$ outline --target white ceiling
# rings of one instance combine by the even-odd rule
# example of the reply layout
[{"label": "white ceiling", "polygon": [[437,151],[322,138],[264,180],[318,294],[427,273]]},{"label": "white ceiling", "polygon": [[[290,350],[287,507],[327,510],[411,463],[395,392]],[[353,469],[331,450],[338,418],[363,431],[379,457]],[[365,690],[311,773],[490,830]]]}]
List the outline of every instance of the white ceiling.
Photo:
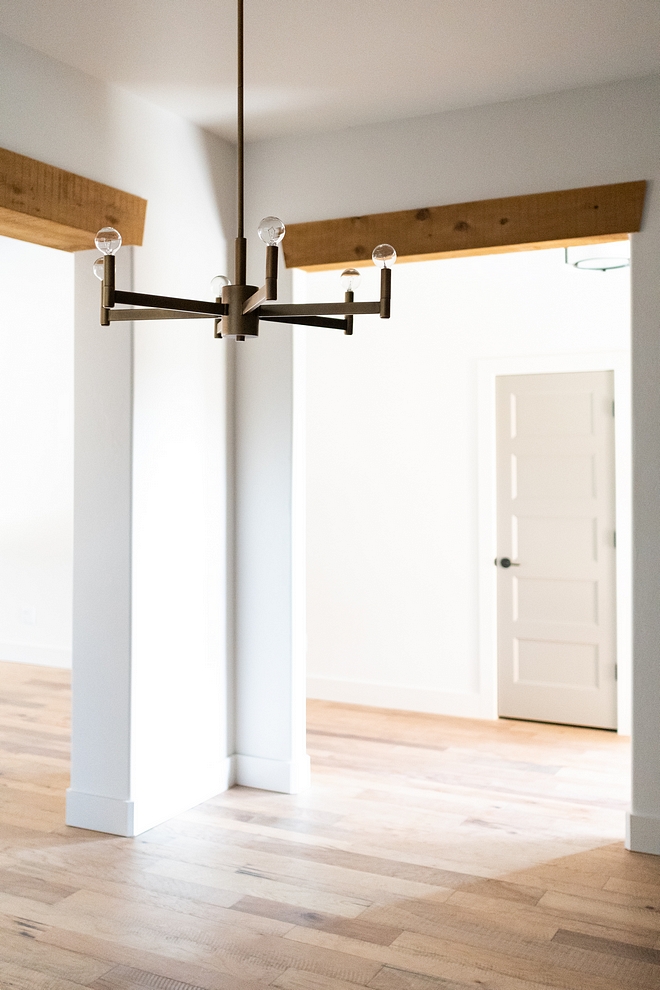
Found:
[{"label": "white ceiling", "polygon": [[[481,104],[660,72],[660,0],[330,0],[246,0],[246,131],[249,139],[314,130],[324,130]],[[120,85],[225,137],[235,137],[235,3],[229,0],[0,0],[0,32],[95,76]]]}]

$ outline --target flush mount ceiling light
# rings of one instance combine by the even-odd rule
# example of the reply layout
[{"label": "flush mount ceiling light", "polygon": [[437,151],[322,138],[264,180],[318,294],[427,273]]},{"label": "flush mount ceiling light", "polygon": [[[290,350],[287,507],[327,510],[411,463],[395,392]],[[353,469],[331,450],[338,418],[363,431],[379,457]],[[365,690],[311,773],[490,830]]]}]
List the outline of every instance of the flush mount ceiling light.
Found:
[{"label": "flush mount ceiling light", "polygon": [[569,248],[565,248],[565,264],[569,265],[577,269],[582,270],[599,271],[603,272],[625,268],[630,266],[630,257],[622,255],[606,254],[578,257],[575,253],[569,254]]},{"label": "flush mount ceiling light", "polygon": [[[266,278],[262,288],[246,284],[247,241],[244,235],[244,115],[243,82],[244,75],[243,0],[237,0],[237,40],[238,62],[237,109],[238,163],[237,171],[238,227],[235,242],[235,275],[233,285],[227,276],[217,275],[211,283],[216,302],[185,299],[119,290],[115,288],[115,257],[122,243],[121,234],[108,226],[97,233],[95,244],[104,256],[94,263],[94,272],[102,280],[101,325],[105,326],[118,321],[215,318],[215,336],[242,339],[258,337],[260,321],[339,329],[348,335],[353,333],[354,315],[377,314],[386,319],[390,317],[391,265],[396,261],[396,250],[389,244],[380,244],[373,250],[372,259],[381,270],[380,299],[375,302],[354,302],[354,291],[361,276],[355,269],[347,269],[340,275],[345,292],[344,302],[301,304],[269,304],[277,299],[278,247],[285,234],[285,224],[277,217],[267,217],[260,222],[258,235],[266,245]],[[115,308],[116,304],[137,308]]]}]

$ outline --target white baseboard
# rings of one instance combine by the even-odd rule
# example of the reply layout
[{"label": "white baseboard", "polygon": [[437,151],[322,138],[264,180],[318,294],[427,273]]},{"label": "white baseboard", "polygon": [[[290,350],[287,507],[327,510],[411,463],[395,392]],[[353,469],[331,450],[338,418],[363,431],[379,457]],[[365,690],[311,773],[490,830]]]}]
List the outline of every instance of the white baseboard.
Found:
[{"label": "white baseboard", "polygon": [[630,851],[660,855],[660,817],[638,815],[628,811],[626,818],[626,848]]},{"label": "white baseboard", "polygon": [[134,801],[76,791],[69,787],[66,793],[66,825],[123,836],[132,836],[136,834],[134,827]]},{"label": "white baseboard", "polygon": [[168,794],[156,798],[152,796],[142,799],[126,800],[67,789],[66,799],[66,825],[123,836],[134,837],[208,800],[233,785],[235,773],[235,757],[228,757],[223,760],[217,776],[211,781],[194,783],[187,791],[177,790],[176,795]]},{"label": "white baseboard", "polygon": [[473,718],[492,718],[487,699],[483,699],[479,693],[446,692],[422,688],[335,678],[309,677],[307,681],[307,697],[317,699],[374,707],[413,711],[435,714]]},{"label": "white baseboard", "polygon": [[71,668],[72,662],[72,649],[67,649],[11,643],[0,643],[0,661],[4,661],[59,668]]},{"label": "white baseboard", "polygon": [[310,780],[310,760],[308,756],[298,761],[282,761],[237,754],[233,758],[235,762],[235,784],[260,789],[293,794],[301,792],[309,786]]}]

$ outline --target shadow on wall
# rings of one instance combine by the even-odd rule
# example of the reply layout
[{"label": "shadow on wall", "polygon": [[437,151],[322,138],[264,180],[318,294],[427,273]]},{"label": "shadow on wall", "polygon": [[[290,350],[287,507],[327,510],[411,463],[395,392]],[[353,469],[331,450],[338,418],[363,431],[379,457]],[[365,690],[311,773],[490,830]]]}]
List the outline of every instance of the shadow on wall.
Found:
[{"label": "shadow on wall", "polygon": [[[212,189],[214,193],[217,210],[221,226],[229,245],[233,244],[232,239],[235,235],[237,218],[236,207],[236,148],[206,131],[202,130],[200,133]],[[233,279],[233,271],[213,273],[216,274],[226,274]],[[228,250],[228,259],[233,261],[233,251]]]}]

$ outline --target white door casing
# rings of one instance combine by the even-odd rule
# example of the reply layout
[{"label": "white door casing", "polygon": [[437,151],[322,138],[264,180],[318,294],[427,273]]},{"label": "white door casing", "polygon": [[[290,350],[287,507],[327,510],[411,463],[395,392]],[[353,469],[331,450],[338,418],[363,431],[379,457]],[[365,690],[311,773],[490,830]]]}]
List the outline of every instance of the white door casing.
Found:
[{"label": "white door casing", "polygon": [[616,665],[615,540],[613,376],[610,371],[498,377],[497,383],[497,487],[498,561],[508,557],[514,565],[497,569],[498,621],[498,712],[503,716],[616,729]]}]

